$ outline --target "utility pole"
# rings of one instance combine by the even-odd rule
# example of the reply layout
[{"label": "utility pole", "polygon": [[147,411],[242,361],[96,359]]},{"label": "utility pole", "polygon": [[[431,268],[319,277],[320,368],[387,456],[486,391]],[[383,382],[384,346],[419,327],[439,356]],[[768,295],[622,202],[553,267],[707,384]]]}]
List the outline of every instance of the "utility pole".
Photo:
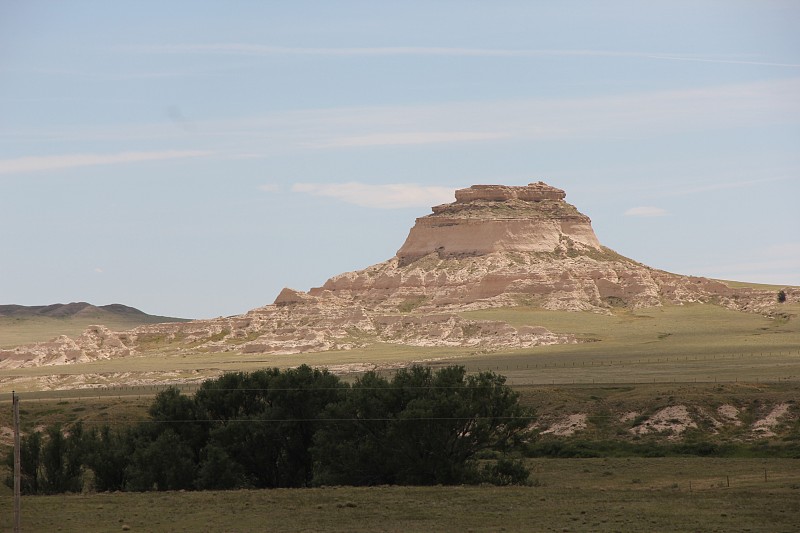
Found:
[{"label": "utility pole", "polygon": [[12,390],[12,399],[14,430],[14,522],[13,533],[21,533],[20,517],[21,513],[21,456],[20,433],[19,398]]}]

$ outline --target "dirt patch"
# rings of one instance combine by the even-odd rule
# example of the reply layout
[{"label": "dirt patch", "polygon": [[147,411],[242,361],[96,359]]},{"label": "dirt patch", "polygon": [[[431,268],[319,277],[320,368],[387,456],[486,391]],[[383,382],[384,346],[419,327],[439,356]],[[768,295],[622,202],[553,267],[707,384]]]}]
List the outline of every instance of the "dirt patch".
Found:
[{"label": "dirt patch", "polygon": [[776,435],[773,430],[781,423],[781,419],[787,415],[789,407],[789,403],[781,403],[773,408],[767,416],[757,421],[753,425],[752,433],[757,437],[771,437]]},{"label": "dirt patch", "polygon": [[653,433],[663,433],[668,434],[668,438],[673,439],[677,438],[688,429],[698,427],[694,421],[685,405],[677,405],[664,408],[660,410],[639,425],[630,430],[633,434],[641,435]]},{"label": "dirt patch", "polygon": [[0,445],[13,446],[14,442],[14,433],[13,428],[9,427],[0,427]]},{"label": "dirt patch", "polygon": [[558,421],[546,430],[541,433],[546,434],[551,434],[557,436],[570,436],[579,431],[585,430],[586,428],[587,415],[583,413],[570,415]]},{"label": "dirt patch", "polygon": [[620,416],[620,421],[624,423],[631,422],[641,415],[640,414],[640,413],[636,411],[630,411]]},{"label": "dirt patch", "polygon": [[740,410],[731,404],[725,404],[718,407],[716,411],[718,415],[726,421],[726,422],[731,423],[736,426],[740,426],[743,424],[739,418]]}]

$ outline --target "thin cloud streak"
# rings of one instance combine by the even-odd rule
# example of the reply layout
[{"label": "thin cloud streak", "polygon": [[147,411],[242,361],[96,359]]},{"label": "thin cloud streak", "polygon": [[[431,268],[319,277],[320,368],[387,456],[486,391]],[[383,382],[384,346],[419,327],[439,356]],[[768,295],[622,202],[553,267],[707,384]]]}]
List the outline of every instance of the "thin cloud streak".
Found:
[{"label": "thin cloud streak", "polygon": [[800,64],[763,61],[745,60],[710,58],[706,58],[686,56],[658,55],[647,55],[646,57],[663,60],[676,61],[702,62],[706,63],[729,64],[751,65],[758,66],[768,66],[794,68],[800,68]]},{"label": "thin cloud streak", "polygon": [[298,55],[356,57],[417,56],[450,57],[515,57],[524,58],[547,57],[593,57],[650,59],[666,61],[688,61],[729,64],[737,64],[791,68],[800,68],[800,64],[765,61],[689,56],[685,55],[580,49],[576,50],[562,49],[505,49],[450,47],[418,47],[414,46],[388,47],[288,47],[240,43],[215,43],[211,44],[185,44],[145,45],[121,47],[123,51],[142,53],[167,54],[203,54],[259,56]]},{"label": "thin cloud streak", "polygon": [[455,131],[453,132],[413,132],[391,133],[381,133],[359,136],[334,138],[326,142],[319,143],[313,146],[330,148],[345,147],[356,147],[400,145],[430,144],[454,142],[461,142],[489,140],[508,138],[511,134],[496,132],[485,132]]},{"label": "thin cloud streak", "polygon": [[669,213],[665,209],[657,207],[651,206],[643,206],[639,207],[634,207],[627,210],[624,213],[625,216],[643,217],[660,217],[665,216]]},{"label": "thin cloud streak", "polygon": [[0,160],[0,174],[14,174],[92,166],[133,163],[205,156],[212,152],[195,150],[185,151],[167,150],[169,151],[145,152],[123,152],[115,154],[74,154],[50,156],[37,156]]},{"label": "thin cloud streak", "polygon": [[330,197],[358,206],[381,209],[395,209],[413,207],[428,207],[432,205],[451,202],[454,200],[454,189],[440,186],[426,186],[410,183],[375,185],[355,182],[325,184],[301,183],[293,184],[292,192],[310,194],[315,196]]},{"label": "thin cloud streak", "polygon": [[563,98],[462,102],[399,106],[346,107],[284,111],[253,117],[243,117],[224,120],[197,120],[193,131],[164,127],[163,123],[116,125],[112,127],[95,126],[25,130],[0,129],[0,143],[12,140],[40,141],[149,142],[158,139],[168,142],[192,142],[194,146],[212,148],[217,157],[232,158],[247,156],[259,157],[318,149],[350,149],[359,147],[417,145],[451,142],[470,142],[515,140],[536,141],[563,141],[579,139],[625,139],[779,124],[800,124],[800,78],[712,86],[696,89],[632,93],[588,98]]},{"label": "thin cloud streak", "polygon": [[436,135],[455,123],[465,129],[455,133],[466,136],[462,140],[474,140],[474,132],[485,132],[487,139],[560,140],[596,138],[625,138],[661,135],[687,131],[691,132],[763,124],[800,123],[800,79],[767,82],[728,85],[698,89],[639,93],[592,98],[552,99],[482,102],[462,102],[437,105],[388,108],[357,108],[332,110],[310,124],[323,138],[311,146],[351,146],[361,144],[397,144],[403,135],[422,141],[421,133],[428,133],[430,142],[438,141]]},{"label": "thin cloud streak", "polygon": [[777,177],[771,177],[752,180],[744,180],[740,181],[715,183],[693,187],[688,187],[667,192],[660,196],[678,196],[698,194],[713,191],[749,187],[779,181],[787,179],[786,175]]},{"label": "thin cloud streak", "polygon": [[[682,196],[688,196],[723,190],[754,187],[789,179],[788,175],[773,176],[756,179],[744,179],[733,181],[720,181],[702,184],[702,180],[708,180],[708,175],[698,175],[694,176],[683,176],[680,181],[672,181],[666,184],[636,186],[631,184],[629,190],[641,194],[643,198],[652,200]],[[736,174],[735,170],[725,176],[729,178]],[[747,175],[748,171],[741,171],[739,175]],[[781,174],[788,171],[781,169]]]}]

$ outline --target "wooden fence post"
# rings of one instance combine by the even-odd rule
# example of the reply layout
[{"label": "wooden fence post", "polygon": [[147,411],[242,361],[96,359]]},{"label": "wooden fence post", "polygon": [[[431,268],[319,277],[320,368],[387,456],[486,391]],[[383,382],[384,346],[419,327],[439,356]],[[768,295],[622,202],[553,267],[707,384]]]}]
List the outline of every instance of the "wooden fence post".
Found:
[{"label": "wooden fence post", "polygon": [[19,397],[12,390],[12,400],[14,431],[14,518],[13,533],[20,533],[21,529],[21,456],[20,431],[19,406]]}]

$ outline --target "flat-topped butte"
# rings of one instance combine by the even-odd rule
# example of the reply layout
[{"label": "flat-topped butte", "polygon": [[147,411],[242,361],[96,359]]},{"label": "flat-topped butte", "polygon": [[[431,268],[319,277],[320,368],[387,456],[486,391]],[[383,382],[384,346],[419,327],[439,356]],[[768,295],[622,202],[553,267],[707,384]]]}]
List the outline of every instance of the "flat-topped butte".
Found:
[{"label": "flat-topped butte", "polygon": [[397,255],[403,265],[435,252],[441,257],[457,257],[478,256],[498,252],[550,252],[571,248],[600,250],[601,246],[591,226],[590,218],[565,201],[566,192],[539,181],[525,186],[479,185],[455,191],[456,202],[433,207],[433,214],[418,219]]}]

